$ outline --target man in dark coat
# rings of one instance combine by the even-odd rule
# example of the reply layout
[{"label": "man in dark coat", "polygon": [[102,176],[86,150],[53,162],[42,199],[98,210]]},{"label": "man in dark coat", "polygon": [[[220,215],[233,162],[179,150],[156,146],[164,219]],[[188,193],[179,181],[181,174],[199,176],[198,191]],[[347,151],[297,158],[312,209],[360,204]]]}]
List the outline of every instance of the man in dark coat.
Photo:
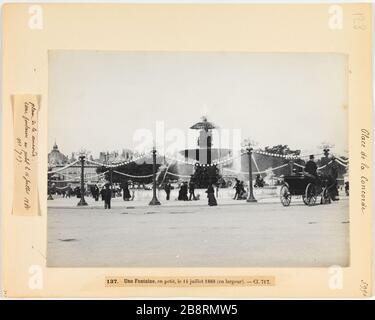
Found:
[{"label": "man in dark coat", "polygon": [[69,184],[67,188],[66,195],[69,199],[70,198],[73,191],[70,185]]},{"label": "man in dark coat", "polygon": [[171,185],[170,183],[166,183],[164,189],[166,193],[166,200],[170,200]]},{"label": "man in dark coat", "polygon": [[95,185],[93,189],[93,196],[96,202],[97,200],[98,202],[99,196],[99,189],[97,185]]},{"label": "man in dark coat", "polygon": [[193,200],[196,200],[195,191],[195,185],[193,181],[190,181],[189,184],[189,200],[192,200],[193,197]]},{"label": "man in dark coat", "polygon": [[305,165],[305,172],[306,172],[316,177],[317,177],[317,165],[314,160],[314,155],[310,155],[310,159]]},{"label": "man in dark coat", "polygon": [[106,184],[104,189],[102,190],[103,192],[103,194],[102,194],[105,205],[104,208],[107,209],[111,209],[111,205],[112,191],[109,184]]},{"label": "man in dark coat", "polygon": [[233,188],[236,190],[235,194],[233,199],[235,200],[238,199],[240,192],[240,182],[236,177],[235,180],[235,184]]},{"label": "man in dark coat", "polygon": [[75,194],[77,198],[81,198],[81,191],[80,187],[77,186],[74,190]]}]

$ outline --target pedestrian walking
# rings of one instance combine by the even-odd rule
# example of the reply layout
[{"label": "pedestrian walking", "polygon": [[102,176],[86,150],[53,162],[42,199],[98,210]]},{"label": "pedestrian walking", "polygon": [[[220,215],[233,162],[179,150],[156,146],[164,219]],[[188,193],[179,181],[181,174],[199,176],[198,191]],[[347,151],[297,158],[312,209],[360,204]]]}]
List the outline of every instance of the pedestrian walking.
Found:
[{"label": "pedestrian walking", "polygon": [[104,189],[103,190],[102,197],[104,201],[104,208],[107,209],[111,209],[112,189],[111,191],[110,186],[109,184],[106,184]]},{"label": "pedestrian walking", "polygon": [[188,199],[188,195],[187,197],[188,191],[188,187],[186,182],[183,182],[181,186],[180,187],[178,199],[179,200],[187,201]]},{"label": "pedestrian walking", "polygon": [[217,204],[216,198],[215,197],[215,193],[214,186],[210,183],[206,191],[208,199],[208,205],[211,206],[216,206]]},{"label": "pedestrian walking", "polygon": [[100,193],[99,189],[97,185],[95,185],[93,189],[93,196],[96,202],[97,200],[98,202],[99,197],[99,193]]},{"label": "pedestrian walking", "polygon": [[190,180],[189,185],[189,200],[192,200],[193,197],[193,200],[196,200],[195,191],[195,186],[194,182]]},{"label": "pedestrian walking", "polygon": [[240,186],[240,182],[236,177],[235,180],[235,184],[233,188],[234,190],[235,188],[235,194],[233,199],[235,200],[238,199],[238,198],[240,194],[241,189]]},{"label": "pedestrian walking", "polygon": [[122,187],[123,199],[125,201],[129,201],[131,198],[131,196],[128,185],[128,182],[124,182],[126,183],[123,183]]},{"label": "pedestrian walking", "polygon": [[171,185],[170,183],[166,183],[164,189],[166,193],[166,200],[170,200]]}]

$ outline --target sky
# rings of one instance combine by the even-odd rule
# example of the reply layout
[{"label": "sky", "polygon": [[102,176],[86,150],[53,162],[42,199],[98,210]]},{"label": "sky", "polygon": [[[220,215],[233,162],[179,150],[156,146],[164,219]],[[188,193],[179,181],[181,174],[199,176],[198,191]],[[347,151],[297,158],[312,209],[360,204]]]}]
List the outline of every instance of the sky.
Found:
[{"label": "sky", "polygon": [[[146,147],[145,138],[158,131],[156,146],[164,142],[164,149],[173,144],[176,149],[194,146],[196,132],[187,129],[205,116],[219,127],[221,132],[229,135],[229,145],[239,131],[242,139],[254,140],[258,147],[286,144],[292,148],[314,153],[323,142],[333,143],[335,152],[342,153],[347,150],[347,56],[338,54],[326,53],[247,53],[225,52],[152,52],[64,51],[57,50],[49,52],[49,149],[56,141],[62,153],[69,154],[84,148],[96,156],[101,151],[108,151]],[[164,131],[167,140],[160,141]],[[214,145],[219,146],[218,139],[214,137]]]}]

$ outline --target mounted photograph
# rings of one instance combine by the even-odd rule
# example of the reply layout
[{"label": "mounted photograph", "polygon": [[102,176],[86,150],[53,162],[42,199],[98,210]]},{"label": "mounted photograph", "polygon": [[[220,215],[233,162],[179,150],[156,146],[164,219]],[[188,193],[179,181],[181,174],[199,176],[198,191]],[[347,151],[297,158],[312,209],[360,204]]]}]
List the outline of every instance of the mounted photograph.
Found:
[{"label": "mounted photograph", "polygon": [[110,51],[50,50],[48,56],[48,134],[47,267],[99,267],[302,267],[350,266],[348,103],[348,63],[346,55],[331,53],[256,53],[240,52]]}]

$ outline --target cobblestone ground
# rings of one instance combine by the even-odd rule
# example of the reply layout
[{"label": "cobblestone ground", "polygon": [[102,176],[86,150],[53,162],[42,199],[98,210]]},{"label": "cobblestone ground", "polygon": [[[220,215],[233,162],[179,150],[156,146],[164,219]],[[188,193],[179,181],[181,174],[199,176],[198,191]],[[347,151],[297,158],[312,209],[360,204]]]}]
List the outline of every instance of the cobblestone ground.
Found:
[{"label": "cobblestone ground", "polygon": [[126,202],[118,198],[114,199],[112,210],[104,210],[101,202],[96,202],[89,198],[89,207],[76,207],[77,198],[66,199],[56,198],[52,201],[48,201],[48,245],[47,262],[50,267],[320,267],[334,265],[346,266],[349,262],[349,200],[341,195],[340,201],[325,205],[305,206],[300,199],[293,201],[290,207],[283,207],[277,197],[266,198],[256,203],[218,198],[218,207],[208,207],[206,199],[189,202],[171,201],[160,206],[148,206],[147,200]]}]

